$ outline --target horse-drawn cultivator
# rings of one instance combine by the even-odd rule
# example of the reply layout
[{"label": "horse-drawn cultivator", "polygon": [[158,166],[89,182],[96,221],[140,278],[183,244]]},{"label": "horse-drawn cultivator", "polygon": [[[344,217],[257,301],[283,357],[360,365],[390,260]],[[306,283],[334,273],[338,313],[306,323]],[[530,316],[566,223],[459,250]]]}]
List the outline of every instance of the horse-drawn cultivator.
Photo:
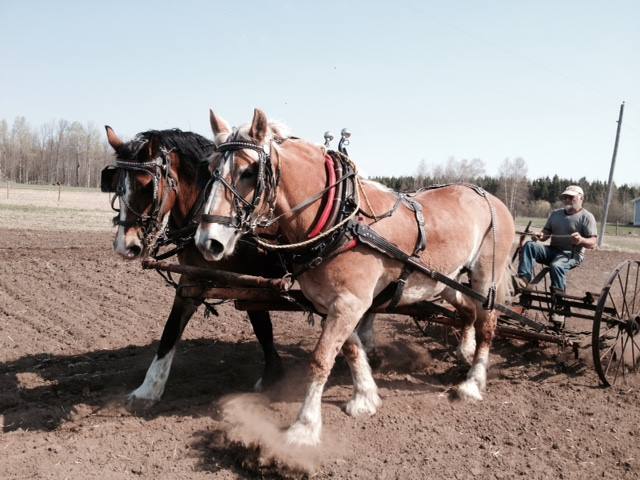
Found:
[{"label": "horse-drawn cultivator", "polygon": [[[331,135],[326,134],[324,147],[290,136],[257,108],[251,124],[233,130],[223,119],[209,112],[215,143],[194,134],[177,131],[149,131],[124,144],[109,127],[106,133],[118,159],[103,171],[102,188],[119,198],[115,250],[126,258],[142,257],[145,268],[157,268],[176,289],[176,296],[157,353],[143,384],[130,395],[134,398],[156,401],[161,397],[178,339],[200,303],[211,304],[207,299],[233,300],[237,309],[246,311],[265,354],[265,380],[283,371],[273,341],[269,311],[301,311],[323,316],[322,333],[311,356],[311,376],[298,418],[287,431],[287,443],[317,445],[321,431],[321,396],[339,350],[343,351],[354,380],[353,398],[344,406],[348,415],[373,415],[382,403],[366,355],[374,313],[405,314],[420,322],[439,323],[460,328],[459,358],[470,365],[466,378],[455,390],[462,399],[482,400],[485,389],[491,342],[494,335],[554,343],[578,353],[591,347],[595,369],[604,385],[626,383],[638,368],[640,322],[639,261],[627,261],[618,266],[600,292],[571,295],[548,288],[544,270],[525,288],[517,288],[511,296],[506,291],[515,227],[510,211],[497,197],[473,184],[436,185],[411,193],[395,192],[360,176],[346,149],[351,134],[344,129],[337,150],[330,150]],[[179,264],[162,261],[177,253]],[[171,279],[171,273],[182,273],[179,284]],[[162,245],[173,245],[172,250],[162,252]],[[587,320],[593,323],[589,333],[584,326]]]},{"label": "horse-drawn cultivator", "polygon": [[[640,358],[640,261],[629,260],[622,263],[613,271],[600,292],[586,292],[581,296],[550,292],[546,268],[540,271],[528,289],[518,292],[510,306],[501,311],[496,331],[497,335],[508,338],[551,343],[573,350],[576,357],[583,351],[591,350],[594,368],[604,386],[626,383],[630,374],[638,373]],[[311,303],[285,279],[244,275],[145,259],[142,267],[170,273],[186,274],[199,280],[192,284],[176,285],[179,295],[191,298],[204,298],[233,301],[237,310],[297,311],[318,314]],[[419,325],[430,322],[458,328],[463,325],[455,310],[441,302],[424,302],[412,306],[380,307],[372,309],[372,313],[400,314],[412,317]],[[567,318],[565,328],[557,328],[549,319],[554,312]]]}]

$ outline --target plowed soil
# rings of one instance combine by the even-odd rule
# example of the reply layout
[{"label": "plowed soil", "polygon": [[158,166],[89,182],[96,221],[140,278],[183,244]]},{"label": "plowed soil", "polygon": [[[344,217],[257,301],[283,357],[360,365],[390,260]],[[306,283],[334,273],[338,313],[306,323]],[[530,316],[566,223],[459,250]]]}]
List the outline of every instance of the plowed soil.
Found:
[{"label": "plowed soil", "polygon": [[[483,402],[465,403],[451,399],[450,391],[466,374],[453,358],[455,337],[435,327],[424,338],[409,318],[381,315],[375,325],[383,361],[374,374],[384,403],[375,417],[352,419],[340,409],[350,396],[350,376],[346,364],[339,359],[323,399],[324,439],[319,449],[292,451],[281,444],[281,429],[293,421],[303,396],[304,364],[320,332],[318,317],[312,327],[300,313],[274,313],[275,337],[289,374],[285,382],[262,395],[250,393],[262,369],[262,355],[245,315],[227,304],[218,307],[219,316],[205,317],[201,310],[194,316],[181,341],[162,402],[146,410],[133,412],[124,407],[126,394],[139,385],[152,358],[174,295],[155,272],[142,271],[138,262],[125,262],[112,253],[110,232],[54,232],[0,228],[0,478],[238,478],[268,476],[314,476],[318,478],[637,478],[640,474],[640,393],[636,387],[600,388],[585,351],[579,360],[559,347],[496,339],[487,391]],[[573,291],[599,291],[613,268],[632,253],[591,251],[582,267],[571,273],[570,286]]]}]

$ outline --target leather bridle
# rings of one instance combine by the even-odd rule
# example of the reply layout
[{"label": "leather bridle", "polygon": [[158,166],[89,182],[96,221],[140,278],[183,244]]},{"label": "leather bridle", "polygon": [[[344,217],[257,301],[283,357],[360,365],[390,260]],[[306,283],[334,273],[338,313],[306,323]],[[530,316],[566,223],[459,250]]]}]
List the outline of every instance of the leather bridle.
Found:
[{"label": "leather bridle", "polygon": [[[220,184],[232,194],[234,204],[235,216],[229,216],[213,215],[205,212],[201,217],[201,223],[216,223],[230,226],[243,233],[252,231],[261,226],[261,216],[258,209],[265,195],[269,207],[269,211],[273,211],[279,179],[279,174],[273,171],[270,152],[270,145],[261,146],[248,141],[238,140],[234,138],[217,146],[216,150],[223,154],[222,158],[212,176],[212,185]],[[245,199],[238,190],[237,181],[233,183],[224,178],[225,165],[229,166],[229,172],[233,171],[236,151],[247,149],[257,152],[258,158],[258,169],[255,188],[252,200],[250,202]]]},{"label": "leather bridle", "polygon": [[[116,159],[114,163],[104,168],[101,174],[101,191],[112,193],[111,208],[118,213],[113,219],[114,226],[122,226],[126,228],[141,227],[143,231],[143,240],[146,250],[150,250],[166,228],[168,216],[162,214],[163,207],[166,203],[171,192],[177,192],[177,182],[171,171],[171,160],[170,155],[172,151],[161,146],[158,156],[147,162],[138,162]],[[139,212],[132,207],[126,199],[126,175],[121,174],[127,172],[139,172],[150,176],[153,183],[153,191],[152,204],[150,208],[151,213]],[[120,210],[114,206],[117,197],[123,206],[135,216],[135,220],[120,220]],[[163,180],[167,188],[163,189],[162,197],[159,196],[160,184]],[[113,184],[117,174],[117,184],[114,189]],[[141,149],[143,144],[137,151]]]}]

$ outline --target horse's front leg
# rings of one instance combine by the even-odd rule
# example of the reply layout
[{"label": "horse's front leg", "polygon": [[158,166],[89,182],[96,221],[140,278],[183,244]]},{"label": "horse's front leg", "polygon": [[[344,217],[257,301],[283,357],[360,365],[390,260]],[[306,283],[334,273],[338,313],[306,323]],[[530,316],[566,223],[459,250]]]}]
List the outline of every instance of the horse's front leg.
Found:
[{"label": "horse's front leg", "polygon": [[263,375],[259,378],[254,387],[254,390],[259,391],[274,384],[283,377],[284,371],[281,359],[274,345],[272,324],[268,311],[249,311],[247,312],[255,334],[262,348],[264,354],[265,364]]},{"label": "horse's front leg", "polygon": [[[288,430],[286,436],[288,443],[302,445],[315,445],[319,443],[322,429],[321,410],[321,399],[324,387],[335,361],[335,357],[354,330],[357,323],[368,307],[368,303],[352,294],[342,294],[332,302],[327,315],[320,338],[313,352],[310,367],[311,379],[300,411],[295,422]],[[361,347],[358,347],[358,363],[366,362],[366,357]]]},{"label": "horse's front leg", "polygon": [[128,400],[131,405],[146,407],[160,400],[163,394],[170,371],[175,351],[175,347],[189,321],[199,306],[193,299],[181,297],[176,293],[171,311],[165,325],[156,355],[147,371],[143,383],[128,395]]}]

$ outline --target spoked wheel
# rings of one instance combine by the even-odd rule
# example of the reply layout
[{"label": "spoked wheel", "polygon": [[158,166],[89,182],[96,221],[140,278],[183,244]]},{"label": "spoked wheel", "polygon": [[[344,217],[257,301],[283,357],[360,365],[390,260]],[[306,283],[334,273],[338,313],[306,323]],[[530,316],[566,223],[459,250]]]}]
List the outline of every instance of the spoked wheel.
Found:
[{"label": "spoked wheel", "polygon": [[640,262],[629,260],[621,263],[612,273],[602,290],[595,314],[592,335],[592,349],[595,368],[604,386],[629,384],[632,379],[632,375],[638,372],[640,365]]}]

